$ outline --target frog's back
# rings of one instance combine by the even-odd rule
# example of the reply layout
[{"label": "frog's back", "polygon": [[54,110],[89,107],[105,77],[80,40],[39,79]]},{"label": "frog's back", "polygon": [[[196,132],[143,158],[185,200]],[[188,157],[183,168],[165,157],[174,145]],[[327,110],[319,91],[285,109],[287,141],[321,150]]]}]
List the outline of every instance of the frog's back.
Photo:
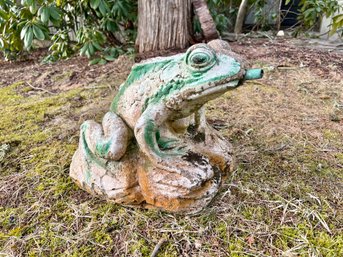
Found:
[{"label": "frog's back", "polygon": [[160,75],[164,68],[166,66],[177,59],[181,58],[184,55],[180,53],[179,58],[174,58],[177,56],[165,57],[158,57],[134,65],[126,81],[121,85],[117,94],[114,99],[110,108],[112,112],[116,113],[123,118],[131,128],[133,128],[137,119],[139,118],[144,108],[145,100],[155,94],[162,82],[160,79]]}]

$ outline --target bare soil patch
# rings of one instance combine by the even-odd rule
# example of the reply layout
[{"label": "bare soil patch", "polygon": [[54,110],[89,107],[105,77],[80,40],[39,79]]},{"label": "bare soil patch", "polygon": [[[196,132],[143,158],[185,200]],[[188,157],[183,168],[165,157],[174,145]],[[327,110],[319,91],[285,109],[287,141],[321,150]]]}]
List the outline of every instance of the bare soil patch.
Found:
[{"label": "bare soil patch", "polygon": [[88,65],[89,60],[83,57],[74,57],[70,59],[51,64],[43,64],[41,63],[46,52],[42,49],[41,51],[35,52],[24,61],[8,63],[0,60],[0,65],[1,69],[0,76],[0,87],[2,87],[10,85],[17,81],[23,81],[31,85],[33,89],[47,92],[56,93],[80,87],[89,87],[102,85],[100,86],[111,86],[111,81],[122,80],[127,76],[127,73],[134,62],[127,57],[121,57],[115,62],[111,62],[101,66],[97,65],[91,66]]}]

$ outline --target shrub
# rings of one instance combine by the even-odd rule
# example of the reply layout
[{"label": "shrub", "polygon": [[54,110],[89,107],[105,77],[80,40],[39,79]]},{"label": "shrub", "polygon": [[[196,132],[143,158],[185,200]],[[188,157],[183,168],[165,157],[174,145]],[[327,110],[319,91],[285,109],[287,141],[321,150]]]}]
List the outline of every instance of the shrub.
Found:
[{"label": "shrub", "polygon": [[[125,46],[126,48],[132,45],[135,35],[135,29],[133,25],[136,21],[137,3],[133,0],[49,0],[45,1],[41,0],[23,0],[19,3],[16,1],[4,0],[0,0],[0,49],[3,53],[6,59],[12,59],[25,50],[30,50],[34,44],[34,40],[51,40],[50,53],[45,59],[47,61],[54,61],[61,58],[67,58],[72,53],[76,51],[90,58],[95,55],[98,51],[102,51],[110,46],[113,48]],[[114,59],[108,56],[112,54],[115,58],[119,50],[107,51],[107,60]]]}]

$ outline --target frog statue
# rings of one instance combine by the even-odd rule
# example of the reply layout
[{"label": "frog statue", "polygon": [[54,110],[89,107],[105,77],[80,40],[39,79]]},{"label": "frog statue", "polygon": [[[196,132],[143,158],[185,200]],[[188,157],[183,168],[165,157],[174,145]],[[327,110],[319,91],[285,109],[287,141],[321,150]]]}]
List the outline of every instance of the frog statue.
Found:
[{"label": "frog statue", "polygon": [[246,69],[239,57],[229,50],[229,44],[218,39],[207,44],[197,44],[190,47],[185,53],[167,57],[157,57],[134,65],[128,78],[121,86],[109,110],[105,115],[101,125],[93,121],[86,121],[81,126],[79,146],[73,157],[70,169],[70,175],[80,187],[91,193],[100,195],[113,202],[132,206],[142,206],[148,208],[157,208],[165,211],[181,213],[197,213],[209,204],[219,190],[222,181],[230,172],[232,165],[232,154],[231,145],[215,130],[207,124],[203,104],[220,96],[224,93],[241,85],[244,80],[261,78],[263,73],[262,69]]}]

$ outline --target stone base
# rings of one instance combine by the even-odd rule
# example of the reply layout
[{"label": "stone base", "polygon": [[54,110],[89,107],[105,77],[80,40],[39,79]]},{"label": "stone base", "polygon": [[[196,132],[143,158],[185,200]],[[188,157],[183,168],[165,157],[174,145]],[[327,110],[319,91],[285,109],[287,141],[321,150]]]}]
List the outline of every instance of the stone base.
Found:
[{"label": "stone base", "polygon": [[171,212],[184,213],[195,213],[200,211],[209,204],[219,190],[222,178],[229,174],[231,166],[231,153],[229,143],[214,132],[207,131],[206,141],[202,142],[194,142],[194,139],[186,139],[188,145],[184,155],[166,158],[160,163],[153,163],[141,153],[137,145],[132,143],[128,148],[126,154],[118,161],[110,161],[94,156],[81,139],[78,149],[73,157],[70,169],[70,175],[80,187],[92,194],[98,195],[113,202],[128,205],[159,209]]},{"label": "stone base", "polygon": [[75,182],[82,188],[91,194],[100,195],[107,199],[115,202],[116,203],[133,205],[140,204],[144,201],[137,178],[137,158],[139,154],[132,146],[120,162],[110,162],[100,159],[96,162],[90,159],[87,153],[83,150],[82,143],[79,148],[74,154],[70,168],[70,175]]}]

